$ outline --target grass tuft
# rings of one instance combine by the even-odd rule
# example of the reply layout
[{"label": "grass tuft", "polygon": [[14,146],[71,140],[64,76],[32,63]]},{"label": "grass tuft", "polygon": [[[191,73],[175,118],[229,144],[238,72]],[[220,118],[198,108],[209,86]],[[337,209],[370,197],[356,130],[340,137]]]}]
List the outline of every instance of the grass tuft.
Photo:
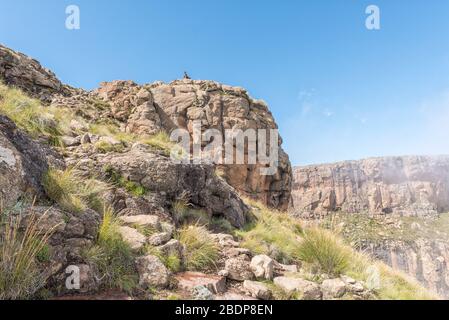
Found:
[{"label": "grass tuft", "polygon": [[21,216],[11,216],[3,219],[0,241],[0,300],[30,299],[46,284],[48,274],[39,267],[39,262],[46,262],[49,258],[49,253],[47,243],[54,230],[55,226],[43,232],[38,225],[45,214],[38,218],[36,214],[31,211],[27,218],[27,224],[23,229]]},{"label": "grass tuft", "polygon": [[300,223],[284,213],[273,211],[258,203],[251,201],[247,201],[253,207],[254,221],[241,230],[236,231],[237,236],[241,238],[243,246],[258,254],[265,254],[282,263],[293,263],[299,259],[299,252],[300,244],[298,240],[303,232]]},{"label": "grass tuft", "polygon": [[106,289],[120,289],[130,293],[137,287],[138,283],[137,274],[134,263],[135,256],[128,244],[123,241],[118,231],[120,224],[118,219],[110,208],[106,208],[103,215],[103,219],[98,232],[98,236],[96,244],[83,252],[84,259],[98,271],[102,280],[102,287]]},{"label": "grass tuft", "polygon": [[219,256],[219,249],[217,245],[206,228],[202,226],[187,226],[179,230],[178,239],[185,247],[185,265],[188,270],[197,270],[199,271],[207,269],[214,266]]},{"label": "grass tuft", "polygon": [[84,180],[76,175],[73,169],[59,170],[50,168],[44,176],[42,183],[47,194],[51,199],[60,205],[62,209],[72,212],[80,213],[89,208],[99,211],[102,203],[101,198],[102,193],[107,190],[107,185],[97,180],[92,179]]},{"label": "grass tuft", "polygon": [[304,231],[303,236],[300,242],[299,255],[300,260],[310,264],[319,271],[332,275],[337,276],[347,271],[353,258],[353,251],[334,235],[327,230],[315,228],[311,228]]}]

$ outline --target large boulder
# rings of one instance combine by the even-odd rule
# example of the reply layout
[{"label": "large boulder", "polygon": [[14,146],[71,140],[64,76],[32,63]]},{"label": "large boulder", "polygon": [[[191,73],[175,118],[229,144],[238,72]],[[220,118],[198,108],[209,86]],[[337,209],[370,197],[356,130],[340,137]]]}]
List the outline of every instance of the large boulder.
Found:
[{"label": "large boulder", "polygon": [[128,152],[119,154],[113,153],[107,155],[100,159],[97,165],[100,165],[99,171],[106,166],[119,173],[128,180],[141,185],[147,190],[152,192],[163,193],[173,200],[183,194],[188,194],[191,203],[205,210],[212,216],[223,216],[236,227],[242,227],[246,222],[246,217],[249,209],[244,203],[234,189],[221,179],[216,176],[212,165],[181,164],[176,164],[166,157],[152,152],[150,148],[141,144],[137,144]]},{"label": "large boulder", "polygon": [[265,255],[258,255],[254,257],[253,257],[250,265],[251,269],[256,277],[256,278],[268,280],[272,280],[273,278],[275,263],[275,261],[269,257]]},{"label": "large boulder", "polygon": [[44,193],[41,183],[43,175],[48,169],[50,163],[61,166],[60,157],[48,147],[33,141],[27,135],[17,128],[13,122],[7,117],[0,115],[0,204],[4,207],[8,207],[14,205],[19,197],[26,192],[42,196]]},{"label": "large boulder", "polygon": [[338,278],[334,279],[330,279],[324,280],[322,284],[321,283],[321,287],[323,294],[323,299],[328,299],[326,300],[340,298],[346,293],[346,286],[345,282]]},{"label": "large boulder", "polygon": [[169,272],[167,269],[157,256],[147,255],[136,259],[136,265],[139,275],[139,285],[145,288],[154,288],[152,287],[164,288],[168,286],[169,282]]},{"label": "large boulder", "polygon": [[319,285],[313,282],[299,278],[281,276],[283,277],[278,277],[274,278],[274,284],[276,285],[289,294],[295,294],[293,293],[299,294],[300,298],[304,300],[320,300],[322,297],[322,293]]},{"label": "large boulder", "polygon": [[225,269],[228,273],[228,278],[234,280],[241,281],[254,279],[254,275],[251,270],[250,263],[250,259],[245,255],[240,255],[240,256],[232,258],[226,260],[225,265]]},{"label": "large boulder", "polygon": [[255,298],[263,300],[270,300],[272,297],[272,293],[271,291],[264,283],[247,280],[245,280],[243,284],[243,289],[250,295]]},{"label": "large boulder", "polygon": [[189,291],[193,291],[196,287],[201,286],[205,287],[214,294],[220,294],[226,292],[226,278],[221,276],[209,275],[203,273],[195,272],[184,272],[176,275],[175,277],[178,283],[178,288]]}]

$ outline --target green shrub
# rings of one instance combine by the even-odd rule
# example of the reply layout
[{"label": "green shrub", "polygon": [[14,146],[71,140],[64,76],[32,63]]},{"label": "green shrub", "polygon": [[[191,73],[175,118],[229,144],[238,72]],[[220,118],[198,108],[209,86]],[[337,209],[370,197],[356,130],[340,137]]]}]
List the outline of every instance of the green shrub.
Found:
[{"label": "green shrub", "polygon": [[181,229],[178,235],[178,240],[186,247],[185,258],[185,265],[188,270],[204,270],[213,266],[214,266],[219,256],[219,250],[218,246],[206,228],[202,226],[188,226]]},{"label": "green shrub", "polygon": [[31,213],[27,218],[27,223],[24,229],[20,229],[22,220],[20,216],[11,217],[3,219],[2,228],[0,232],[0,300],[8,299],[25,299],[32,298],[46,283],[48,276],[46,272],[39,267],[39,258],[48,258],[46,251],[48,240],[52,234],[56,225],[42,233],[39,227],[40,218],[37,217],[35,213]]},{"label": "green shrub", "polygon": [[39,100],[30,98],[19,89],[11,88],[0,83],[0,113],[7,116],[21,129],[25,131],[34,138],[41,137],[45,137],[50,144],[57,146],[63,145],[60,139],[61,136],[70,132],[70,121],[76,118],[82,121],[74,115],[73,111],[68,108],[56,107],[49,107],[43,106]]},{"label": "green shrub", "polygon": [[[379,282],[378,287],[372,288],[377,299],[437,299],[438,297],[424,288],[414,280],[410,278],[402,272],[396,271],[382,263],[374,260],[370,257],[345,245],[338,235],[330,231],[314,227],[302,228],[298,221],[283,213],[273,211],[252,200],[245,199],[246,203],[252,207],[255,220],[244,229],[236,232],[242,241],[241,245],[258,254],[267,254],[281,262],[302,263],[304,269],[311,268],[310,277],[319,276],[320,273],[327,273],[333,275],[345,274],[357,280],[370,284],[372,275],[370,271],[378,269]],[[296,299],[296,296],[288,296],[276,289],[275,298],[284,299]],[[297,276],[305,277],[304,273]]]},{"label": "green shrub", "polygon": [[118,231],[120,225],[118,220],[111,209],[106,209],[103,215],[103,219],[99,229],[98,236],[96,244],[83,252],[84,259],[98,271],[102,279],[102,286],[107,289],[120,289],[130,293],[137,287],[138,283],[137,272],[134,263],[135,256],[128,244],[123,241]]},{"label": "green shrub", "polygon": [[42,263],[46,263],[50,262],[51,258],[51,252],[50,247],[48,244],[44,244],[44,245],[39,251],[36,255],[36,258],[38,262]]}]

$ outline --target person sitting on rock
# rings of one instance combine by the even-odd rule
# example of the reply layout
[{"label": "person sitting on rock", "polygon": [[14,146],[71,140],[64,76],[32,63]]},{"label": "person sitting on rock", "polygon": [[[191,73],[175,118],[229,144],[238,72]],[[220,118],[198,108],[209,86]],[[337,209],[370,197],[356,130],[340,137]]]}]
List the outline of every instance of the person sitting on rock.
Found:
[{"label": "person sitting on rock", "polygon": [[191,79],[189,75],[188,76],[187,72],[184,72],[184,77],[182,78],[187,79]]}]

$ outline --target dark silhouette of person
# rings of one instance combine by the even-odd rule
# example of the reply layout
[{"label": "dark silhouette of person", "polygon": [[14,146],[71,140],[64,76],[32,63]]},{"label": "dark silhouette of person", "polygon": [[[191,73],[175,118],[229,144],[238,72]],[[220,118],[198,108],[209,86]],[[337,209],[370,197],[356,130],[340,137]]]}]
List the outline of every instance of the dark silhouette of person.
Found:
[{"label": "dark silhouette of person", "polygon": [[189,75],[188,76],[187,72],[184,72],[184,79],[191,79]]}]

